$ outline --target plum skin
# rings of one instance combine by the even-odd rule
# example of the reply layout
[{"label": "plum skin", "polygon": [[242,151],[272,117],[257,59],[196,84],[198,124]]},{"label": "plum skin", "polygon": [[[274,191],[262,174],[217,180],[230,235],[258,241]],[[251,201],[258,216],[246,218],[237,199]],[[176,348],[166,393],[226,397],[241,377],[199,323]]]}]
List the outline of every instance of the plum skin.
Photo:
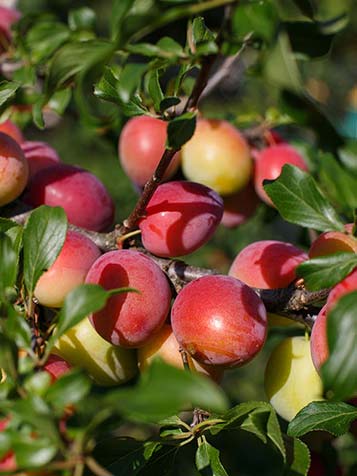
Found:
[{"label": "plum skin", "polygon": [[265,373],[265,391],[270,402],[278,414],[287,421],[291,421],[300,410],[313,401],[322,400],[323,390],[322,382],[313,364],[310,353],[310,342],[304,337],[298,336],[284,339],[273,351],[268,361]]},{"label": "plum skin", "polygon": [[20,146],[13,138],[6,134],[0,132],[0,206],[6,205],[19,197],[27,185],[29,173],[29,166]]},{"label": "plum skin", "polygon": [[53,264],[40,278],[37,284],[34,292],[35,296],[41,304],[50,307],[61,307],[67,294],[77,286],[84,283],[88,272],[93,263],[98,259],[101,253],[97,246],[87,237],[77,232],[68,230],[62,250]]},{"label": "plum skin", "polygon": [[229,271],[229,275],[234,276],[250,286],[263,289],[268,289],[283,288],[289,285],[296,277],[296,268],[299,264],[308,259],[306,253],[293,245],[289,243],[273,240],[261,240],[263,241],[254,242],[247,246],[237,255],[232,264]]},{"label": "plum skin", "polygon": [[201,247],[212,236],[221,220],[223,212],[223,201],[219,195],[211,189],[203,185],[194,182],[172,181],[159,186],[147,205],[145,217],[140,220],[139,225],[142,235],[142,241],[145,248],[153,254],[163,257],[182,256],[190,253]]},{"label": "plum skin", "polygon": [[99,335],[93,327],[88,318],[85,318],[78,324],[70,329],[63,335],[59,339],[56,343],[53,352],[63,358],[72,365],[84,369],[95,382],[97,384],[103,386],[112,386],[124,383],[134,377],[137,372],[137,364],[135,351],[110,344]]},{"label": "plum skin", "polygon": [[171,322],[174,335],[181,346],[196,360],[201,363],[211,365],[219,365],[225,367],[234,367],[242,365],[250,361],[261,349],[265,341],[267,328],[267,319],[265,307],[261,300],[254,291],[236,278],[220,275],[201,277],[186,285],[179,293],[173,305],[171,313]]},{"label": "plum skin", "polygon": [[65,211],[70,223],[80,227],[95,231],[104,231],[112,224],[114,216],[114,204],[106,189],[100,180],[88,171],[71,165],[60,163],[39,171],[32,179],[24,196],[24,202],[34,207],[37,207],[43,204],[51,206],[61,206]]},{"label": "plum skin", "polygon": [[206,119],[201,118],[197,122],[196,129],[194,135],[182,148],[182,166],[185,177],[189,179],[203,184],[213,189],[221,195],[228,195],[239,191],[247,185],[252,174],[253,166],[249,147],[246,141],[239,131],[227,121]]},{"label": "plum skin", "polygon": [[296,166],[305,171],[309,171],[305,161],[298,151],[288,144],[282,143],[283,144],[272,145],[256,153],[255,157],[254,180],[256,192],[263,202],[273,207],[273,203],[263,188],[263,182],[265,179],[274,180],[280,175],[283,165],[288,164]]},{"label": "plum skin", "polygon": [[[167,135],[167,122],[148,116],[138,116],[130,119],[123,128],[119,140],[118,149],[120,162],[126,174],[134,183],[140,187],[144,185],[152,176],[165,150],[165,146]],[[164,179],[167,179],[174,175],[178,168],[180,163],[180,153],[176,153],[164,175]]]},{"label": "plum skin", "polygon": [[87,275],[86,282],[101,285],[105,290],[123,287],[132,287],[139,292],[127,292],[118,294],[109,298],[105,307],[90,316],[91,323],[99,334],[106,340],[112,344],[130,348],[143,346],[162,327],[169,312],[171,297],[171,291],[166,277],[159,267],[148,257],[140,252],[129,250],[121,250],[105,253],[92,266]]}]

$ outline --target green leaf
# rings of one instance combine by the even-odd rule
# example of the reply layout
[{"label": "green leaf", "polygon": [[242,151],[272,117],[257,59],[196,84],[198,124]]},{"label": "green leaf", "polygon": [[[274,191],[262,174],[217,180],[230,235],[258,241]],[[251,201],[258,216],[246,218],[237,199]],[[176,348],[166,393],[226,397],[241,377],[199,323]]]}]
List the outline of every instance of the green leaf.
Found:
[{"label": "green leaf", "polygon": [[288,435],[298,437],[302,436],[311,431],[320,430],[329,432],[336,436],[340,436],[347,432],[351,423],[357,419],[357,408],[342,402],[329,402],[322,401],[311,403],[302,409],[289,424],[288,429]]},{"label": "green leaf", "polygon": [[69,40],[70,36],[70,32],[67,26],[59,22],[52,19],[45,18],[35,23],[33,27],[28,32],[26,36],[26,45],[30,52],[33,63],[39,63],[51,57],[59,47]]},{"label": "green leaf", "polygon": [[273,3],[270,1],[266,1],[262,2],[241,4],[236,8],[232,18],[232,22],[233,34],[238,40],[243,41],[249,34],[253,34],[253,38],[258,38],[270,43],[275,36],[279,23],[279,18],[277,10]]},{"label": "green leaf", "polygon": [[45,371],[41,372],[37,372],[28,376],[24,382],[23,386],[25,390],[29,393],[43,397],[45,393],[51,384],[51,377],[49,373]]},{"label": "green leaf", "polygon": [[72,96],[72,92],[70,88],[68,88],[56,92],[52,96],[48,102],[48,106],[59,115],[63,115],[70,101]]},{"label": "green leaf", "polygon": [[194,133],[196,125],[196,113],[190,112],[181,115],[175,118],[168,123],[167,132],[167,146],[172,149],[179,150],[184,144],[190,140]]},{"label": "green leaf", "polygon": [[16,281],[17,276],[18,260],[18,256],[14,248],[10,238],[4,233],[0,232],[0,267],[1,271],[0,276],[0,295],[4,293],[5,289],[8,287],[13,287]]},{"label": "green leaf", "polygon": [[68,17],[68,23],[71,30],[75,31],[86,30],[90,30],[94,29],[96,20],[96,13],[91,8],[87,7],[81,7],[70,11]]},{"label": "green leaf", "polygon": [[295,58],[291,49],[289,38],[286,32],[281,32],[275,46],[267,57],[267,61],[265,65],[265,73],[268,79],[279,86],[281,88],[291,90],[296,93],[300,93],[302,90],[302,82],[299,70],[295,60]]},{"label": "green leaf", "polygon": [[113,52],[113,44],[107,41],[95,39],[86,41],[68,43],[63,46],[56,52],[51,61],[46,82],[46,90],[51,96],[54,91],[63,87],[78,74],[86,72],[96,65],[106,62],[111,56]]},{"label": "green leaf", "polygon": [[357,301],[357,290],[341,297],[328,315],[327,326],[329,357],[321,369],[322,377],[325,389],[332,392],[335,399],[343,400],[354,395],[357,390],[357,315],[356,311]]},{"label": "green leaf", "polygon": [[32,116],[34,123],[39,129],[43,130],[45,126],[45,124],[43,116],[43,107],[45,106],[45,102],[43,97],[42,97],[38,100],[37,100],[33,106],[32,111]]},{"label": "green leaf", "polygon": [[58,316],[58,322],[55,333],[49,340],[46,347],[46,354],[49,355],[49,353],[56,341],[68,330],[77,324],[87,316],[93,312],[100,310],[105,306],[107,299],[114,293],[123,292],[127,292],[129,288],[122,288],[122,290],[106,291],[101,286],[92,284],[83,284],[71,291],[66,297],[62,308]]},{"label": "green leaf", "polygon": [[44,467],[53,459],[57,452],[57,447],[47,438],[34,438],[27,435],[19,435],[12,441],[12,448],[16,455],[16,462],[19,467]]},{"label": "green leaf", "polygon": [[338,161],[330,154],[325,153],[321,155],[319,162],[319,167],[318,171],[322,184],[331,198],[339,204],[349,211],[357,207],[357,193],[356,195],[357,177],[351,171],[346,169],[340,165]]},{"label": "green leaf", "polygon": [[161,108],[161,104],[164,98],[164,95],[162,91],[159,79],[159,71],[160,70],[156,69],[154,70],[149,72],[147,76],[147,85],[148,91],[154,104],[155,111],[160,112]]},{"label": "green leaf", "polygon": [[49,387],[45,397],[47,402],[51,404],[56,410],[63,411],[67,405],[73,404],[77,404],[87,396],[91,387],[91,382],[88,376],[82,373],[78,368],[63,375],[58,379]]},{"label": "green leaf", "polygon": [[119,80],[116,84],[116,88],[119,96],[122,102],[124,103],[128,103],[133,94],[139,88],[142,77],[148,66],[144,64],[134,63],[127,63],[121,71],[120,73]]},{"label": "green leaf", "polygon": [[27,289],[30,294],[34,291],[37,282],[40,277],[53,263],[62,249],[66,237],[67,227],[67,219],[64,210],[59,207],[55,207],[41,206],[32,212],[25,227],[23,236],[24,252],[24,278]]},{"label": "green leaf", "polygon": [[170,37],[163,37],[155,45],[150,43],[138,43],[126,46],[126,48],[129,52],[133,54],[137,54],[149,57],[158,57],[173,61],[182,56],[183,56],[183,50],[182,46]]},{"label": "green leaf", "polygon": [[123,23],[127,14],[130,10],[135,2],[135,0],[114,0],[113,3],[111,17],[111,35],[112,39],[120,37],[121,29]]},{"label": "green leaf", "polygon": [[287,462],[287,469],[283,476],[307,476],[310,465],[311,460],[309,450],[306,444],[296,438],[287,438],[286,444]]},{"label": "green leaf", "polygon": [[18,351],[18,350],[14,342],[5,335],[0,332],[0,369],[3,369],[15,382],[17,378]]},{"label": "green leaf", "polygon": [[328,231],[333,230],[344,231],[343,224],[334,209],[320,190],[312,176],[297,167],[287,164],[283,166],[281,175],[274,181],[264,181],[264,188],[268,195],[272,200],[282,217],[289,222],[317,230],[322,231]]},{"label": "green leaf", "polygon": [[206,469],[210,467],[212,476],[228,476],[228,475],[220,460],[220,452],[207,441],[203,441],[199,446],[196,452],[195,460],[198,471],[202,471]]},{"label": "green leaf", "polygon": [[1,106],[6,103],[9,99],[13,97],[21,85],[22,84],[12,81],[8,81],[4,80],[0,82],[0,106]]},{"label": "green leaf", "polygon": [[340,252],[325,256],[318,257],[306,261],[300,264],[297,268],[297,275],[303,278],[307,289],[313,291],[332,287],[346,277],[357,265],[357,257],[356,253]]},{"label": "green leaf", "polygon": [[120,93],[120,69],[113,67],[106,67],[103,75],[99,82],[95,85],[94,94],[101,99],[112,102],[120,106],[123,113],[128,116],[141,115],[148,112],[144,105],[142,103],[140,96],[134,95],[127,103],[123,102]]},{"label": "green leaf", "polygon": [[326,34],[336,33],[342,29],[347,25],[349,18],[349,8],[352,3],[350,0],[341,0],[337,2],[334,0],[321,0],[318,2],[315,1],[314,6],[315,6],[314,19],[317,21],[322,32]]},{"label": "green leaf", "polygon": [[166,96],[161,102],[159,108],[160,111],[163,112],[168,109],[179,104],[180,104],[181,100],[179,97],[173,96]]},{"label": "green leaf", "polygon": [[108,395],[108,404],[112,405],[115,410],[129,419],[136,421],[151,422],[157,422],[187,407],[197,407],[218,412],[224,411],[227,406],[226,398],[222,390],[207,378],[172,367],[157,359],[143,375],[138,384],[132,388],[117,390]]},{"label": "green leaf", "polygon": [[31,330],[27,321],[22,315],[19,315],[17,311],[10,305],[7,308],[7,317],[6,321],[4,325],[4,330],[8,336],[16,343],[17,347],[30,351],[31,349]]}]

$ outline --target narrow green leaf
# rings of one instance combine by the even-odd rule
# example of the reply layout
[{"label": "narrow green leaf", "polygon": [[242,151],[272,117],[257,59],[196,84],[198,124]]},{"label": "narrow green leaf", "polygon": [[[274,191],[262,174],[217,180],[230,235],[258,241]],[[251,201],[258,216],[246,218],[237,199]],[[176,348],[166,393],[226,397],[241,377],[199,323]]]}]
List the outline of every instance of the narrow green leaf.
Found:
[{"label": "narrow green leaf", "polygon": [[3,369],[15,382],[17,378],[18,351],[18,350],[14,342],[5,335],[0,332],[0,369]]},{"label": "narrow green leaf", "polygon": [[9,99],[13,97],[21,85],[22,84],[12,81],[8,81],[4,80],[0,82],[0,106],[1,106],[6,103]]},{"label": "narrow green leaf", "polygon": [[7,317],[6,321],[4,325],[4,329],[8,337],[9,337],[16,343],[17,347],[27,350],[31,350],[31,330],[27,321],[22,315],[19,315],[17,311],[10,305],[7,308]]},{"label": "narrow green leaf", "polygon": [[163,98],[160,104],[159,108],[160,112],[163,112],[168,109],[181,103],[181,99],[175,96],[169,96],[164,98]]},{"label": "narrow green leaf", "polygon": [[134,4],[135,0],[114,0],[113,2],[111,18],[111,35],[112,39],[117,38],[115,37],[120,37],[121,28],[127,14],[130,10]]},{"label": "narrow green leaf", "polygon": [[314,3],[313,0],[293,0],[303,14],[308,17],[312,19],[314,15],[315,9]]},{"label": "narrow green leaf", "polygon": [[160,70],[156,69],[154,70],[149,72],[147,76],[148,90],[149,93],[154,104],[155,111],[160,112],[161,108],[161,104],[164,98],[164,95],[162,91],[159,79],[159,71]]},{"label": "narrow green leaf", "polygon": [[24,278],[27,289],[30,294],[34,291],[36,284],[42,273],[48,269],[54,262],[61,250],[66,237],[67,227],[67,219],[64,210],[59,207],[55,207],[41,206],[32,212],[25,227],[23,236],[24,252]]},{"label": "narrow green leaf", "polygon": [[49,19],[45,17],[34,24],[34,25],[28,32],[25,39],[27,48],[30,51],[31,57],[34,63],[40,63],[51,57],[59,47],[69,40],[70,36],[70,31],[68,27],[62,23],[56,21],[51,18]]},{"label": "narrow green leaf", "polygon": [[304,281],[307,288],[312,291],[329,288],[335,285],[348,275],[357,265],[357,253],[339,252],[327,256],[323,256],[305,261],[298,266],[296,271],[298,276],[304,278]]},{"label": "narrow green leaf", "polygon": [[327,231],[334,230],[343,231],[345,227],[334,209],[320,190],[312,176],[298,168],[289,164],[283,166],[281,175],[274,181],[264,181],[264,188],[268,195],[272,200],[282,217],[289,222],[317,230],[322,231]]},{"label": "narrow green leaf", "polygon": [[342,402],[335,402],[322,401],[311,403],[302,409],[289,424],[288,429],[288,435],[298,437],[302,436],[311,431],[320,430],[329,432],[336,436],[340,436],[347,432],[351,423],[357,419],[357,408]]},{"label": "narrow green leaf", "polygon": [[167,143],[168,147],[177,150],[181,148],[184,144],[190,140],[194,133],[196,125],[196,113],[189,112],[181,115],[172,120],[168,123],[167,134]]},{"label": "narrow green leaf", "polygon": [[45,397],[47,402],[51,404],[56,410],[63,411],[67,405],[73,404],[77,404],[87,396],[91,387],[91,382],[89,378],[79,370],[75,369],[63,375],[52,384],[48,389]]},{"label": "narrow green leaf", "polygon": [[356,195],[357,177],[351,171],[346,169],[340,165],[338,161],[330,154],[324,153],[320,158],[318,171],[322,184],[331,198],[343,207],[348,212],[357,207],[357,193]]},{"label": "narrow green leaf", "polygon": [[265,67],[265,73],[268,79],[276,84],[281,88],[287,89],[300,94],[302,90],[302,82],[300,73],[293,53],[291,49],[289,38],[286,32],[281,32],[278,37],[276,44],[267,58],[267,61]]},{"label": "narrow green leaf", "polygon": [[310,457],[309,449],[306,444],[301,441],[297,438],[287,438],[286,441],[287,465],[286,471],[283,475],[290,476],[307,476],[310,465],[311,458]]},{"label": "narrow green leaf", "polygon": [[88,71],[94,66],[100,63],[103,63],[109,59],[113,52],[113,44],[107,41],[95,39],[81,42],[71,42],[64,45],[56,52],[51,61],[46,82],[46,90],[51,96],[53,92],[63,87],[78,74]]},{"label": "narrow green leaf", "polygon": [[357,315],[356,311],[357,303],[357,290],[341,297],[328,315],[327,326],[329,357],[321,369],[322,377],[325,389],[332,392],[335,399],[343,400],[354,395],[357,391]]},{"label": "narrow green leaf", "polygon": [[202,444],[200,444],[196,452],[195,462],[197,468],[200,472],[210,467],[212,476],[228,476],[228,475],[220,460],[220,454],[219,450],[214,447],[205,440]]},{"label": "narrow green leaf", "polygon": [[57,452],[57,448],[56,445],[52,444],[48,438],[34,438],[27,435],[19,435],[12,443],[13,450],[16,455],[16,462],[19,467],[34,467],[43,468],[53,459]]},{"label": "narrow green leaf", "polygon": [[123,103],[127,103],[130,99],[134,92],[139,88],[142,77],[147,68],[147,64],[133,63],[127,63],[123,69],[121,70],[119,80],[116,84],[116,88],[118,92],[120,98]]},{"label": "narrow green leaf", "polygon": [[14,286],[16,280],[17,274],[18,260],[18,256],[14,248],[10,238],[4,233],[0,232],[0,267],[1,271],[0,276],[0,295],[3,294],[6,288]]},{"label": "narrow green leaf", "polygon": [[68,23],[71,30],[75,31],[86,30],[90,30],[94,29],[96,20],[96,15],[95,11],[88,7],[81,7],[70,11],[68,17]]},{"label": "narrow green leaf", "polygon": [[250,34],[255,38],[261,39],[269,43],[272,41],[276,33],[279,23],[279,16],[276,8],[272,1],[268,1],[252,3],[240,3],[235,10],[232,20],[232,26],[234,35],[238,40],[242,41]]}]

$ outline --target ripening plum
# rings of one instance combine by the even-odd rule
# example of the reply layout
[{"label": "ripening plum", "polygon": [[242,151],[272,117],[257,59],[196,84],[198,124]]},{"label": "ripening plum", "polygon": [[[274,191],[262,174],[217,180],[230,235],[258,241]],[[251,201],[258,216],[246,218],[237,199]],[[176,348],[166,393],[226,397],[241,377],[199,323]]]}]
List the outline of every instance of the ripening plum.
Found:
[{"label": "ripening plum", "polygon": [[140,220],[139,225],[142,235],[142,241],[145,248],[152,253],[159,256],[165,257],[186,255],[196,250],[209,240],[220,222],[223,212],[223,201],[217,193],[203,185],[192,182],[174,181],[160,185],[147,205],[145,217]]},{"label": "ripening plum", "polygon": [[263,201],[270,206],[274,206],[273,203],[266,193],[263,187],[263,182],[265,179],[274,180],[280,175],[283,165],[288,164],[296,166],[305,171],[309,171],[307,165],[300,153],[291,146],[287,144],[278,144],[263,149],[255,155],[255,161],[254,180],[256,192]]},{"label": "ripening plum", "polygon": [[68,361],[72,365],[84,369],[95,382],[96,384],[104,386],[112,386],[124,383],[134,377],[137,372],[137,364],[135,351],[110,344],[98,334],[91,324],[87,317],[78,324],[70,329],[57,340],[53,352],[57,354]]},{"label": "ripening plum", "polygon": [[29,183],[28,189],[24,197],[24,202],[34,207],[39,206],[43,204],[51,206],[61,206],[66,212],[69,222],[77,226],[96,231],[102,231],[108,228],[112,224],[114,215],[114,205],[112,200],[104,186],[99,179],[89,172],[80,168],[70,165],[60,163],[38,172]]},{"label": "ripening plum", "polygon": [[[10,450],[5,455],[0,458],[0,471],[3,472],[8,471],[12,471],[16,470],[17,465],[16,464],[15,456],[14,452]],[[5,430],[9,423],[9,419],[7,418],[3,418],[1,419],[0,420],[0,433]]]},{"label": "ripening plum", "polygon": [[259,203],[259,199],[251,182],[241,190],[232,195],[224,197],[224,212],[222,217],[221,224],[228,228],[234,228],[245,223],[255,212]]},{"label": "ripening plum", "polygon": [[16,199],[24,190],[28,180],[29,170],[28,164],[19,144],[16,141],[6,134],[0,132],[0,206],[6,205]]},{"label": "ripening plum", "polygon": [[311,246],[309,252],[309,257],[314,258],[331,254],[339,252],[352,252],[357,253],[357,239],[350,234],[345,233],[337,231],[331,231],[320,234],[314,241]]},{"label": "ripening plum", "polygon": [[4,133],[8,135],[14,139],[14,140],[20,144],[22,144],[25,140],[23,135],[21,131],[17,125],[13,122],[8,119],[0,123],[0,132]]},{"label": "ripening plum", "polygon": [[328,343],[327,336],[327,319],[326,304],[320,311],[314,323],[311,334],[310,346],[311,350],[311,355],[313,363],[318,372],[325,361],[326,361],[329,355]]},{"label": "ripening plum", "polygon": [[270,402],[278,414],[287,421],[291,421],[299,411],[311,402],[323,399],[323,387],[322,382],[313,364],[310,353],[310,342],[305,337],[299,336],[285,338],[274,350],[271,355],[267,364],[265,375],[265,391]]},{"label": "ripening plum", "polygon": [[249,362],[261,349],[265,341],[267,328],[267,318],[264,304],[254,291],[237,279],[226,276],[216,275],[214,276],[205,276],[189,283],[180,291],[172,307],[171,318],[172,329],[178,342],[193,358],[201,363],[226,367],[237,367]]},{"label": "ripening plum", "polygon": [[[167,135],[167,122],[148,116],[138,116],[130,119],[123,128],[119,140],[118,151],[121,164],[126,174],[134,183],[140,187],[144,185],[152,176],[164,152]],[[167,179],[174,175],[178,168],[180,163],[180,153],[176,153],[169,166],[163,178]]]},{"label": "ripening plum", "polygon": [[87,237],[75,231],[68,231],[65,242],[61,251],[57,258],[50,268],[42,275],[37,283],[34,293],[40,304],[50,307],[61,307],[67,294],[77,286],[84,283],[89,269],[101,254],[97,246]]},{"label": "ripening plum", "polygon": [[263,240],[249,244],[238,254],[233,262],[229,271],[229,275],[236,277],[245,283],[249,286],[264,289],[268,289],[283,288],[289,285],[296,277],[296,268],[299,264],[308,259],[306,253],[293,245],[285,242],[270,240]]},{"label": "ripening plum", "polygon": [[43,142],[35,141],[26,141],[21,144],[21,147],[28,162],[29,166],[29,177],[30,179],[39,171],[49,167],[57,164],[60,160],[60,159],[57,153],[52,147],[47,144]]},{"label": "ripening plum", "polygon": [[[180,346],[175,337],[169,324],[165,324],[155,336],[144,346],[138,349],[138,363],[140,371],[144,371],[150,364],[155,357],[159,357],[169,364],[178,368],[184,368],[182,358],[180,351]],[[201,364],[196,361],[189,355],[187,355],[188,364],[191,371],[196,371],[202,374],[210,376],[214,381],[219,381],[224,370],[214,366],[212,366]]]},{"label": "ripening plum", "polygon": [[182,167],[185,176],[190,180],[201,183],[213,189],[222,195],[228,195],[237,192],[246,186],[250,179],[253,168],[253,163],[251,158],[249,146],[244,138],[236,128],[227,121],[217,120],[198,119],[195,132],[192,138],[182,147]]},{"label": "ripening plum", "polygon": [[166,277],[159,267],[147,256],[140,252],[129,250],[121,250],[105,253],[92,266],[87,275],[86,282],[101,285],[105,290],[124,287],[130,287],[135,289],[139,292],[124,292],[111,297],[103,309],[91,315],[90,319],[97,332],[110,343],[127,347],[139,347],[145,345],[163,325],[168,314],[171,298],[171,291]]},{"label": "ripening plum", "polygon": [[357,269],[355,269],[347,276],[335,286],[333,287],[328,296],[326,304],[326,311],[329,312],[335,305],[340,298],[344,295],[350,292],[357,290]]},{"label": "ripening plum", "polygon": [[65,360],[61,357],[54,354],[50,354],[44,366],[43,365],[43,370],[47,372],[50,375],[52,383],[71,369],[71,365]]}]

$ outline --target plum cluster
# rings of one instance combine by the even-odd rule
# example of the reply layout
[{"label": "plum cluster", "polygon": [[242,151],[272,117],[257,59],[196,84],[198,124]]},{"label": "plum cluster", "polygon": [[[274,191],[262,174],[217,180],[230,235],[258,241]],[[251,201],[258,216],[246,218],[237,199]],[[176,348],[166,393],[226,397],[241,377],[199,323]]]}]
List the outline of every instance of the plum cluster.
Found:
[{"label": "plum cluster", "polygon": [[[224,371],[250,362],[264,346],[269,325],[287,325],[287,319],[267,312],[257,290],[285,289],[297,280],[296,267],[307,259],[341,250],[357,251],[357,242],[348,226],[345,233],[331,232],[320,235],[307,253],[290,243],[268,240],[251,243],[236,256],[227,275],[208,275],[192,280],[177,290],[159,265],[161,259],[184,256],[197,250],[211,238],[220,223],[232,227],[242,223],[252,215],[260,199],[272,206],[262,187],[263,180],[276,178],[286,162],[307,170],[307,165],[298,152],[275,135],[274,143],[253,151],[242,134],[228,122],[199,118],[193,138],[174,157],[164,177],[167,181],[156,188],[137,224],[140,234],[140,248],[137,240],[103,253],[83,231],[105,232],[113,226],[114,204],[103,184],[88,171],[62,162],[56,151],[46,143],[26,141],[21,131],[9,119],[0,125],[0,206],[6,205],[18,198],[34,209],[40,205],[61,206],[67,214],[68,222],[80,228],[68,231],[62,250],[54,263],[39,279],[34,294],[39,305],[54,309],[60,308],[69,292],[82,283],[95,283],[107,290],[131,288],[124,292],[113,294],[102,309],[90,315],[59,338],[49,359],[43,368],[54,380],[74,366],[84,368],[98,385],[109,386],[126,382],[144,370],[157,355],[175,366],[199,372],[219,382]],[[267,396],[280,415],[290,421],[309,401],[322,399],[322,386],[318,371],[327,356],[326,320],[329,310],[343,293],[357,286],[357,274],[353,273],[332,291],[314,326],[311,338],[294,337],[283,340],[270,356],[265,375]],[[119,139],[120,160],[127,175],[137,187],[142,187],[153,174],[165,148],[168,123],[151,117],[139,117],[128,121]],[[174,179],[180,163],[186,180]],[[0,466],[14,462],[11,454],[0,462]],[[308,384],[301,387],[301,377]]]}]

